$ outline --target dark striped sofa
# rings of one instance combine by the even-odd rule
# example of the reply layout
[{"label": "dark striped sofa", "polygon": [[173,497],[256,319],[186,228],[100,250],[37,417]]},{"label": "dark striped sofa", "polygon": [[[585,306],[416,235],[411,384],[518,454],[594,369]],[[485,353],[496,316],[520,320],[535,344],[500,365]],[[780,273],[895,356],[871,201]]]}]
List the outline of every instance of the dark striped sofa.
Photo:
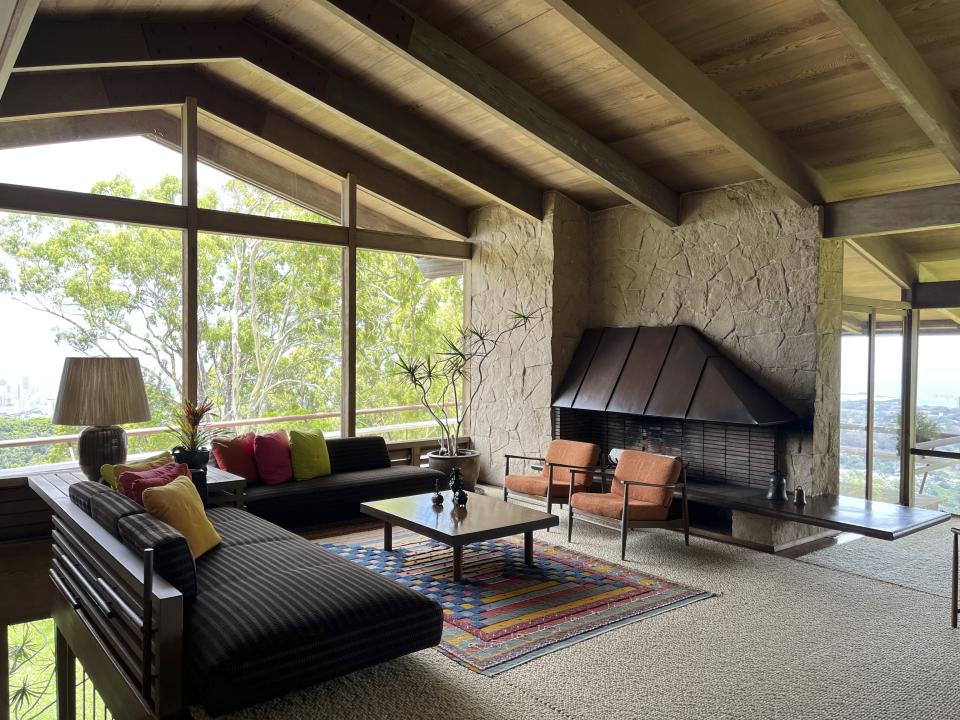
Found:
[{"label": "dark striped sofa", "polygon": [[305,527],[326,521],[357,516],[361,502],[401,496],[432,492],[437,481],[445,484],[446,480],[442,473],[432,469],[407,465],[392,465],[384,438],[377,436],[329,439],[327,445],[331,462],[332,474],[311,479],[292,481],[276,485],[248,484],[246,491],[246,507],[252,513],[286,527]]},{"label": "dark striped sofa", "polygon": [[442,609],[436,602],[248,512],[233,508],[208,509],[208,516],[223,540],[220,545],[194,561],[182,534],[144,511],[140,505],[103,485],[84,481],[70,486],[70,500],[137,555],[147,546],[154,549],[156,571],[183,594],[183,692],[186,703],[203,705],[211,715],[218,715],[438,644],[442,629]]}]

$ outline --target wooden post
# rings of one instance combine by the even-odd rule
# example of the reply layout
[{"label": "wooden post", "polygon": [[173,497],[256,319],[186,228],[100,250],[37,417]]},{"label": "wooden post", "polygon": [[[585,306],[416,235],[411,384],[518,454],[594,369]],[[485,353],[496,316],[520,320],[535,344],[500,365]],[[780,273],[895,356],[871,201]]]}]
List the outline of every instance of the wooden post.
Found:
[{"label": "wooden post", "polygon": [[186,208],[186,225],[182,234],[182,271],[183,293],[182,307],[183,327],[182,389],[184,399],[196,402],[198,395],[198,266],[197,150],[198,146],[197,99],[189,96],[183,104],[181,121],[182,183],[182,203]]},{"label": "wooden post", "polygon": [[865,499],[870,500],[873,494],[873,443],[875,416],[875,379],[876,333],[876,308],[871,308],[869,316],[868,326],[869,330],[868,345],[867,394],[865,449]]},{"label": "wooden post", "polygon": [[75,671],[76,659],[66,640],[57,628],[55,630],[55,665],[57,698],[56,702],[57,712],[57,720],[76,720],[76,682]]},{"label": "wooden post", "polygon": [[348,173],[344,179],[341,200],[341,225],[348,229],[348,245],[342,249],[342,380],[340,437],[353,437],[356,433],[356,287],[357,253],[356,212],[357,205],[355,176]]},{"label": "wooden post", "polygon": [[916,443],[916,409],[919,329],[919,310],[910,310],[904,316],[902,371],[901,413],[900,460],[901,483],[900,488],[900,504],[909,506],[913,504],[915,495],[914,477],[915,459],[911,452]]}]

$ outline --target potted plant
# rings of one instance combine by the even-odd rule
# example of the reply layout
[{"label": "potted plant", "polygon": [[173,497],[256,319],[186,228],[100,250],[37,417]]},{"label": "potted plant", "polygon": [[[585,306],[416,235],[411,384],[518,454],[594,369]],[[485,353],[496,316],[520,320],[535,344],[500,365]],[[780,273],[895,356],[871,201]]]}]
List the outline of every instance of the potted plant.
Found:
[{"label": "potted plant", "polygon": [[440,430],[440,449],[428,454],[430,468],[439,470],[448,476],[455,466],[461,469],[464,489],[474,491],[479,474],[479,451],[460,447],[460,439],[464,423],[483,384],[485,364],[507,337],[515,332],[529,327],[542,319],[542,308],[530,313],[514,311],[508,326],[498,331],[478,326],[460,328],[455,337],[443,336],[444,351],[416,359],[400,357],[395,361],[398,367],[397,374],[406,379],[417,391],[421,405],[428,411]]},{"label": "potted plant", "polygon": [[223,430],[202,426],[203,420],[212,411],[212,401],[205,399],[196,404],[185,398],[175,417],[175,423],[167,428],[179,443],[171,449],[171,454],[176,462],[185,464],[192,469],[202,469],[208,464],[210,456],[210,444],[213,439],[223,434]]}]

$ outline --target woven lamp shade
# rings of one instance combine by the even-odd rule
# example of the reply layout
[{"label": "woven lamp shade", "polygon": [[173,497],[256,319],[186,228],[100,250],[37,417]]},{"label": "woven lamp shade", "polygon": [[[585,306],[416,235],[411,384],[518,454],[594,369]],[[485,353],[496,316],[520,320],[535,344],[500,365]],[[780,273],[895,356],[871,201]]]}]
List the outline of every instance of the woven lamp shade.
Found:
[{"label": "woven lamp shade", "polygon": [[53,418],[54,424],[78,426],[107,426],[146,421],[151,417],[139,361],[135,358],[84,357],[70,357],[65,360]]}]

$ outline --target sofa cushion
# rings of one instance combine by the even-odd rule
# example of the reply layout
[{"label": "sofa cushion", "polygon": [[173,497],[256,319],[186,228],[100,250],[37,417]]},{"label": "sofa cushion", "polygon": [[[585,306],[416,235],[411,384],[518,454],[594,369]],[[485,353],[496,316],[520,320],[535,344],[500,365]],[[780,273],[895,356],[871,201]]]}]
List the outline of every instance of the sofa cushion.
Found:
[{"label": "sofa cushion", "polygon": [[254,452],[255,433],[250,432],[231,438],[215,438],[211,443],[212,453],[219,468],[245,478],[248,484],[253,484],[259,480]]},{"label": "sofa cushion", "polygon": [[294,479],[301,480],[325,476],[331,474],[330,458],[323,432],[318,430],[313,432],[294,430],[289,432],[291,461]]},{"label": "sofa cushion", "polygon": [[146,512],[122,517],[118,522],[119,535],[122,542],[140,557],[146,548],[154,548],[154,566],[157,573],[182,593],[186,599],[194,597],[197,591],[197,583],[194,560],[185,537],[170,526]]},{"label": "sofa cushion", "polygon": [[197,490],[191,478],[182,476],[163,486],[148,488],[143,491],[144,508],[154,516],[170,525],[184,536],[195,559],[217,546],[222,540],[209,520]]},{"label": "sofa cushion", "polygon": [[289,438],[284,430],[274,432],[256,436],[254,442],[254,455],[260,480],[266,484],[279,484],[291,480],[293,474],[290,455]]},{"label": "sofa cushion", "polygon": [[[437,644],[442,630],[442,610],[436,602],[288,532],[283,537],[236,545],[227,541],[196,562],[200,592],[185,619],[185,649],[190,700],[201,702],[213,716]],[[212,509],[209,516],[226,539],[233,535],[246,516],[252,522],[246,538],[269,531],[240,510]]]},{"label": "sofa cushion", "polygon": [[90,501],[93,496],[107,492],[114,492],[109,486],[102,483],[94,482],[88,480],[84,480],[70,484],[68,491],[69,496],[72,502],[85,512],[90,514]]},{"label": "sofa cushion", "polygon": [[117,476],[117,482],[122,493],[139,504],[143,505],[143,490],[152,487],[159,487],[167,484],[181,476],[190,476],[191,472],[186,464],[171,462],[159,467],[140,471],[126,471]]},{"label": "sofa cushion", "polygon": [[131,461],[118,465],[112,465],[106,464],[101,466],[101,475],[113,489],[117,490],[121,489],[118,483],[118,479],[119,475],[126,471],[138,471],[156,468],[173,461],[173,457],[169,451],[162,452],[136,461]]},{"label": "sofa cushion", "polygon": [[270,500],[289,499],[294,502],[299,498],[311,497],[324,504],[335,505],[357,504],[364,501],[433,491],[437,479],[443,480],[443,474],[432,469],[401,465],[393,467],[349,472],[338,472],[325,477],[271,486],[259,485],[247,490],[247,504],[253,508],[260,502]]},{"label": "sofa cushion", "polygon": [[115,537],[120,537],[118,524],[121,519],[128,516],[145,512],[144,508],[132,499],[118,492],[108,489],[107,492],[97,494],[91,497],[88,514]]},{"label": "sofa cushion", "polygon": [[331,439],[327,444],[331,463],[331,470],[334,474],[382,468],[389,468],[391,464],[389,455],[384,438],[379,436]]}]

